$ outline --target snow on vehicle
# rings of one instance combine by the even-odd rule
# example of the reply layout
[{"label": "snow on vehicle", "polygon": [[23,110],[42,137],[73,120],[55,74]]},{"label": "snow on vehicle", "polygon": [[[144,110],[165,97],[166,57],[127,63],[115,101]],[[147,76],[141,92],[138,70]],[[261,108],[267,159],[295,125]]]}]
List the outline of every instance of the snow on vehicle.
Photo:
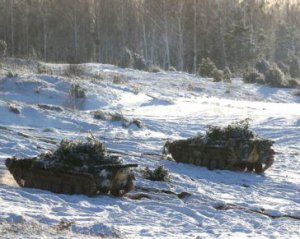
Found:
[{"label": "snow on vehicle", "polygon": [[63,140],[55,151],[40,154],[39,156],[31,158],[23,158],[19,159],[15,157],[6,159],[6,165],[16,181],[21,187],[26,187],[44,189],[57,193],[94,195],[101,194],[110,194],[116,196],[121,196],[134,189],[134,176],[130,168],[138,166],[135,164],[123,164],[117,155],[109,155],[101,142],[92,137],[87,142]]},{"label": "snow on vehicle", "polygon": [[177,162],[189,163],[209,168],[210,169],[222,169],[248,171],[254,171],[257,173],[261,173],[268,169],[273,164],[275,151],[272,148],[273,142],[267,139],[260,138],[250,131],[248,123],[243,121],[223,127],[209,127],[205,134],[199,134],[198,136],[184,140],[167,141],[164,146],[164,153],[171,155],[173,159]]}]

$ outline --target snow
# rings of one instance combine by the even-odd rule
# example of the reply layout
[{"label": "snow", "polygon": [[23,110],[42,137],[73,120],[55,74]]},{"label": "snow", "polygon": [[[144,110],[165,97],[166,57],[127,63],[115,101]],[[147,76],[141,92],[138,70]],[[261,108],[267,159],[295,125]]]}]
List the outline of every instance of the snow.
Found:
[{"label": "snow", "polygon": [[[30,68],[26,70],[14,68],[19,76],[11,78],[5,77],[5,72],[1,70],[0,85],[0,232],[3,238],[21,238],[25,236],[32,238],[73,238],[104,237],[117,238],[245,238],[249,237],[262,238],[300,238],[300,220],[287,217],[272,218],[252,211],[262,209],[271,216],[288,216],[300,217],[300,178],[299,174],[300,160],[300,98],[293,95],[294,89],[282,89],[265,86],[245,84],[239,79],[234,79],[232,83],[217,83],[182,72],[170,72],[150,73],[127,69],[121,69],[115,66],[91,63],[80,65],[84,70],[83,77],[63,77],[64,64],[44,64],[53,71],[53,75],[37,74]],[[22,188],[18,187],[4,165],[5,158],[12,156],[32,156],[54,147],[64,138],[84,138],[90,131],[107,145],[109,150],[121,152],[124,163],[137,163],[142,167],[147,166],[151,168],[162,165],[171,172],[171,182],[154,182],[143,179],[137,170],[135,170],[137,189],[132,194],[139,193],[141,188],[155,189],[146,193],[151,197],[137,200],[107,196],[88,197],[83,195],[63,195],[37,189]],[[275,141],[276,156],[274,165],[262,175],[247,173],[217,170],[213,171],[201,167],[164,160],[159,157],[164,143],[167,139],[187,138],[203,132],[208,125],[223,125],[246,118],[251,119],[251,127],[257,134]],[[145,126],[140,129],[134,126],[124,127],[123,123],[98,120],[93,118],[92,111],[99,109],[112,112],[121,112],[128,119],[140,119]],[[86,90],[87,98],[78,100],[70,97],[69,90],[75,81]],[[37,104],[45,104],[63,107],[63,112],[41,109]],[[174,195],[161,192],[157,189],[172,191],[176,193],[189,192],[191,195],[181,199]],[[56,230],[61,221],[73,222],[68,229]],[[232,205],[239,206],[226,210],[218,210],[219,206]],[[20,114],[11,112],[8,105],[13,105],[20,110]],[[117,84],[112,81],[116,74],[123,81]]]}]

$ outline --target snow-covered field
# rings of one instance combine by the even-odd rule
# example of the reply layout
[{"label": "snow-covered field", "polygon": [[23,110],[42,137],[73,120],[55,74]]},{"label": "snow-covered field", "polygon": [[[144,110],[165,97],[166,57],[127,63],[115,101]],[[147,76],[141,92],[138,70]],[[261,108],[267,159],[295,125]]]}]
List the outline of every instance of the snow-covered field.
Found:
[{"label": "snow-covered field", "polygon": [[[20,62],[15,66],[4,65],[0,72],[0,238],[86,238],[90,237],[151,238],[300,238],[300,209],[300,97],[294,96],[295,89],[282,89],[256,85],[245,84],[237,78],[231,83],[217,83],[185,73],[172,72],[150,73],[118,68],[110,65],[92,64],[83,64],[84,71],[81,78],[62,76],[65,65],[46,64],[53,74],[37,74],[34,66],[20,66]],[[105,196],[89,197],[81,195],[72,196],[55,194],[47,191],[18,187],[5,168],[4,161],[7,156],[32,156],[54,147],[64,138],[80,139],[85,137],[90,131],[107,145],[108,149],[121,152],[124,163],[137,163],[142,167],[154,168],[161,164],[171,172],[171,182],[154,182],[143,179],[139,173],[139,169],[135,171],[137,187],[168,190],[176,193],[187,192],[191,195],[181,199],[174,195],[155,190],[146,193],[151,197],[138,200]],[[164,143],[167,139],[187,138],[205,130],[207,125],[224,125],[247,118],[251,118],[251,127],[257,134],[275,141],[276,156],[274,165],[262,175],[219,170],[211,171],[205,168],[163,160],[159,157]],[[145,126],[141,129],[133,125],[125,128],[122,123],[97,120],[93,118],[92,111],[98,109],[121,113],[129,119],[138,118]],[[73,99],[69,93],[71,84],[77,82],[86,90],[87,99]],[[60,106],[64,111],[46,110],[37,104],[43,104]],[[9,70],[19,74],[11,79],[5,76]],[[215,209],[226,205],[236,205],[226,210]],[[269,216],[258,213],[262,208]],[[64,222],[71,224],[65,228],[60,225]],[[18,108],[19,114],[11,111]]]}]

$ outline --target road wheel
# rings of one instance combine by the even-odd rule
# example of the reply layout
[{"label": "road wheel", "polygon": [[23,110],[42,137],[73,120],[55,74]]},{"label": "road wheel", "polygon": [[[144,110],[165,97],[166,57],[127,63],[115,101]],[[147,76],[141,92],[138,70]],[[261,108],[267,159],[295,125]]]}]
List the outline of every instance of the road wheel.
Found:
[{"label": "road wheel", "polygon": [[74,191],[73,190],[72,186],[68,184],[64,184],[62,188],[63,193],[66,194],[73,194]]},{"label": "road wheel", "polygon": [[263,170],[263,165],[260,163],[256,163],[255,166],[255,172],[257,173],[261,173],[265,170]]},{"label": "road wheel", "polygon": [[202,162],[201,166],[206,167],[210,166],[209,165],[209,160],[206,158],[205,157],[202,161]]},{"label": "road wheel", "polygon": [[76,185],[74,188],[74,193],[77,194],[82,194],[83,192],[81,185]]},{"label": "road wheel", "polygon": [[213,170],[216,169],[217,165],[217,161],[215,159],[211,159],[213,160],[210,160],[209,165],[209,170]]},{"label": "road wheel", "polygon": [[[247,167],[247,164],[245,163],[240,163],[239,168],[241,171],[245,171]],[[252,170],[253,172],[253,169]]]},{"label": "road wheel", "polygon": [[57,183],[52,183],[51,187],[51,191],[55,193],[61,193],[62,191],[62,189],[61,184]]},{"label": "road wheel", "polygon": [[224,160],[220,159],[218,160],[217,161],[217,168],[223,170],[225,169],[226,164]]},{"label": "road wheel", "polygon": [[254,165],[251,163],[250,162],[247,166],[247,170],[248,172],[252,172],[254,169]]}]

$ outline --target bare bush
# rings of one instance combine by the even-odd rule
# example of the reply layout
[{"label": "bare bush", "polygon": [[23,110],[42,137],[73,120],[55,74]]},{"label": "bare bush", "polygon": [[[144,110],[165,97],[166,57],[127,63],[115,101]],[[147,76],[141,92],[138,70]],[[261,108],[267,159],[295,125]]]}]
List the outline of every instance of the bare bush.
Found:
[{"label": "bare bush", "polygon": [[224,71],[223,72],[223,78],[224,82],[231,83],[232,73],[229,67],[225,67]]},{"label": "bare bush", "polygon": [[255,69],[251,69],[244,72],[243,77],[243,81],[246,83],[253,83],[264,84],[265,82],[265,76],[261,73],[260,73]]},{"label": "bare bush", "polygon": [[160,72],[163,70],[157,65],[151,65],[148,70],[149,72],[156,73]]},{"label": "bare bush", "polygon": [[62,112],[63,110],[63,108],[59,106],[52,105],[42,104],[38,104],[38,106],[40,109],[52,111]]},{"label": "bare bush", "polygon": [[72,84],[70,89],[69,94],[72,98],[77,99],[82,99],[86,98],[86,94],[84,89],[81,87],[79,83],[76,83]]},{"label": "bare bush", "polygon": [[83,72],[84,72],[82,66],[78,64],[69,64],[66,68],[64,72],[64,75],[69,77],[74,76],[78,76],[78,77],[82,76]]},{"label": "bare bush", "polygon": [[163,166],[159,166],[153,170],[151,170],[147,167],[141,170],[141,174],[143,178],[153,181],[168,181],[170,176],[169,175],[169,171],[165,169],[164,168]]},{"label": "bare bush", "polygon": [[127,128],[133,125],[134,125],[139,128],[143,128],[143,124],[140,120],[136,119],[127,119],[122,113],[116,112],[109,112],[100,110],[96,110],[96,111],[91,112],[94,118],[100,120],[106,121],[119,122],[121,123],[123,127]]},{"label": "bare bush", "polygon": [[56,225],[56,230],[59,232],[66,230],[70,230],[70,227],[76,223],[73,221],[61,220],[57,226]]},{"label": "bare bush", "polygon": [[53,73],[51,69],[44,64],[43,64],[39,62],[37,65],[37,70],[38,74],[48,74],[52,75]]},{"label": "bare bush", "polygon": [[113,76],[113,83],[116,84],[124,84],[125,83],[123,79],[122,79],[120,74],[116,74],[114,75]]},{"label": "bare bush", "polygon": [[175,72],[177,71],[175,67],[171,66],[170,66],[168,70],[168,71]]},{"label": "bare bush", "polygon": [[222,70],[214,69],[212,73],[212,77],[214,78],[214,82],[220,82],[224,79],[224,75]]},{"label": "bare bush", "polygon": [[8,72],[7,72],[6,76],[7,78],[11,78],[18,77],[18,74],[16,73],[14,73],[10,71]]},{"label": "bare bush", "polygon": [[11,104],[7,107],[9,107],[10,112],[17,114],[20,114],[21,112],[19,108],[16,106]]}]

